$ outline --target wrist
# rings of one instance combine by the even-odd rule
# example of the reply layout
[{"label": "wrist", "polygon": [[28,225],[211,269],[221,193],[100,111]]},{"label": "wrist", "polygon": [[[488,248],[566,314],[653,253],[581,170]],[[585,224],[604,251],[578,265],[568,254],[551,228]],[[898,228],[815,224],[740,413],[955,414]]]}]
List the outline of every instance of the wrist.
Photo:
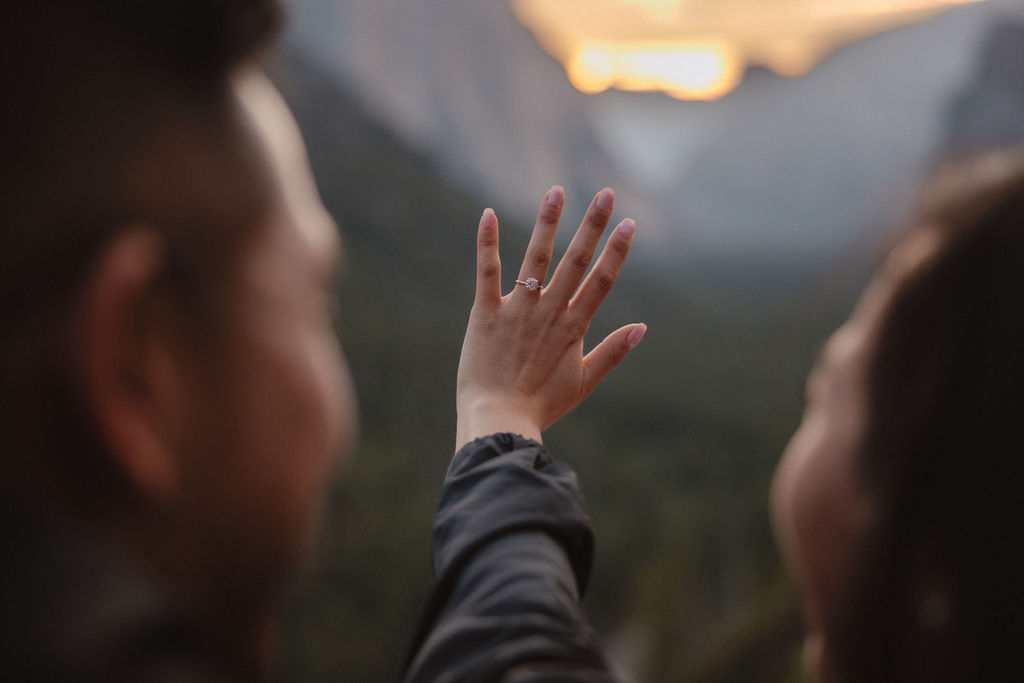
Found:
[{"label": "wrist", "polygon": [[476,439],[498,433],[513,433],[542,443],[541,430],[538,420],[524,408],[508,398],[493,396],[477,396],[475,397],[460,397],[457,401],[456,449],[460,448],[464,445]]}]

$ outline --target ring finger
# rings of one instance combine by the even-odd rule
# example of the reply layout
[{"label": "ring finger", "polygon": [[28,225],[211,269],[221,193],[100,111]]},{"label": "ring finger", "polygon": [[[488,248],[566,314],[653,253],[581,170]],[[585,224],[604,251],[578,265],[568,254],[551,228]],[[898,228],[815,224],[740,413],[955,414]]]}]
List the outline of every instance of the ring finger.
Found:
[{"label": "ring finger", "polygon": [[538,213],[537,219],[518,277],[518,282],[525,282],[534,277],[541,286],[545,282],[551,259],[554,239],[564,202],[564,190],[558,185],[552,187],[546,195]]}]

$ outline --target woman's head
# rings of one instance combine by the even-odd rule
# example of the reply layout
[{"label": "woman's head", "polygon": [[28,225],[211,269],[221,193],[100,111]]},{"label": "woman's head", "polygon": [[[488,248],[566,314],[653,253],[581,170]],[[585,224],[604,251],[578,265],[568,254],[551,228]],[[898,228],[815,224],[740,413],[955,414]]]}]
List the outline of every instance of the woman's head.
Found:
[{"label": "woman's head", "polygon": [[833,680],[962,680],[1008,669],[1024,606],[1015,578],[1024,570],[1024,551],[1016,546],[1015,534],[1024,518],[1018,497],[1024,478],[1015,418],[1024,406],[1024,321],[1020,313],[1024,282],[1024,160],[1019,154],[1003,154],[945,168],[931,184],[915,228],[887,260],[848,322],[832,337],[809,383],[808,410],[780,465],[774,487],[776,521],[783,550],[802,590],[810,634],[808,649],[822,678]]}]

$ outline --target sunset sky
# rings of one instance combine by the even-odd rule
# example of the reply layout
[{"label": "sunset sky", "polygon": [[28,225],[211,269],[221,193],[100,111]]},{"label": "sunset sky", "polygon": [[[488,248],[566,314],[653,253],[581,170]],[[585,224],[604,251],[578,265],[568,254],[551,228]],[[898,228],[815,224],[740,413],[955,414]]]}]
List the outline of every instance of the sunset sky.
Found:
[{"label": "sunset sky", "polygon": [[542,47],[565,67],[570,82],[582,92],[597,93],[612,88],[631,91],[661,90],[678,99],[709,100],[724,96],[739,84],[747,67],[759,64],[785,76],[799,76],[809,71],[828,54],[848,44],[889,29],[923,20],[942,10],[983,0],[510,0],[515,17],[532,32]]}]

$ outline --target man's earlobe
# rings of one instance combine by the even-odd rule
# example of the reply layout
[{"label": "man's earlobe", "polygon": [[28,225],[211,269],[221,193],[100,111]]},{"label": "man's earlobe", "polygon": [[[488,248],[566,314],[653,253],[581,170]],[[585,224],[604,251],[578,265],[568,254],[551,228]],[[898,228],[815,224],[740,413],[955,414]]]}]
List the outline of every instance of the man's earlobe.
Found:
[{"label": "man's earlobe", "polygon": [[174,328],[160,279],[164,264],[163,240],[154,229],[142,226],[123,229],[103,248],[83,286],[77,322],[80,339],[80,363],[85,400],[92,410],[109,459],[143,498],[158,503],[175,495],[179,470],[179,455],[175,446],[183,390],[176,365],[180,362],[167,331]]}]

